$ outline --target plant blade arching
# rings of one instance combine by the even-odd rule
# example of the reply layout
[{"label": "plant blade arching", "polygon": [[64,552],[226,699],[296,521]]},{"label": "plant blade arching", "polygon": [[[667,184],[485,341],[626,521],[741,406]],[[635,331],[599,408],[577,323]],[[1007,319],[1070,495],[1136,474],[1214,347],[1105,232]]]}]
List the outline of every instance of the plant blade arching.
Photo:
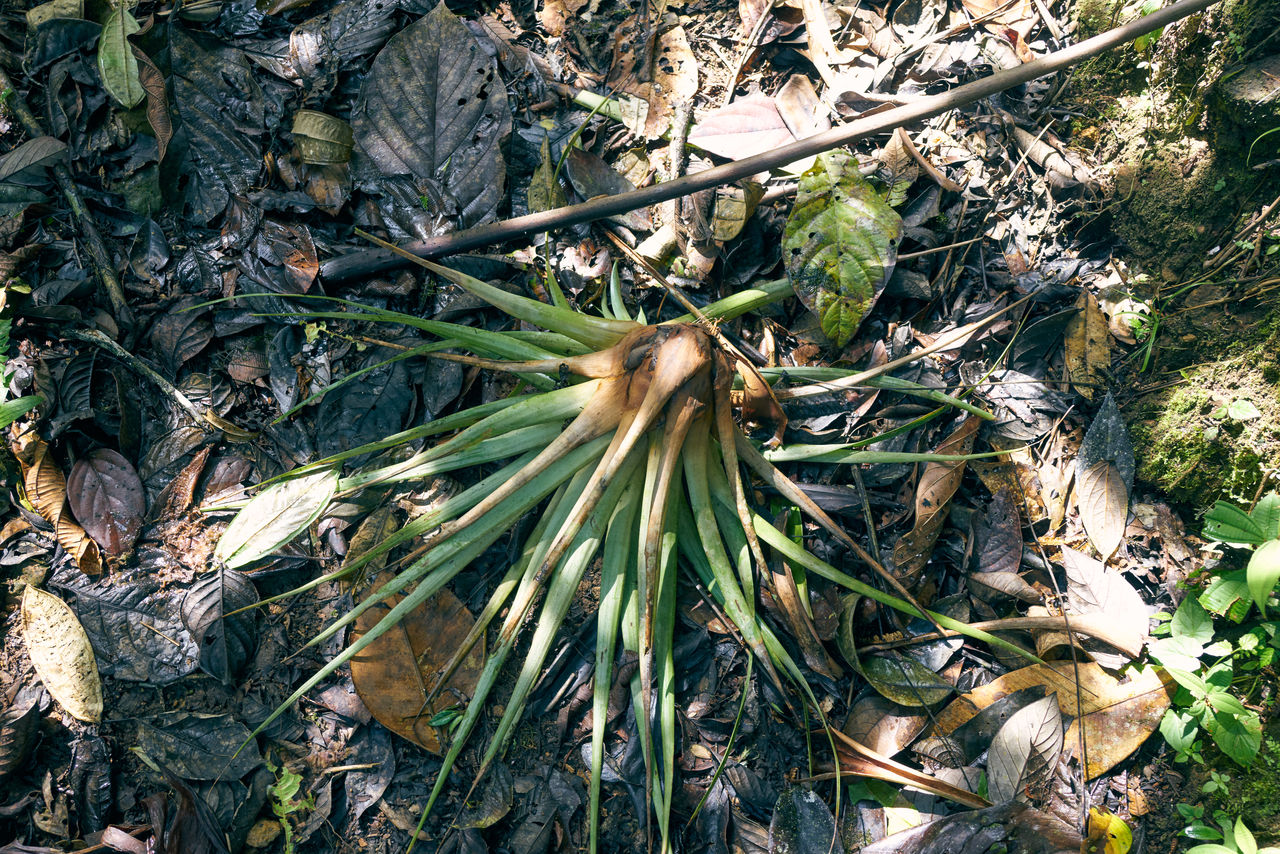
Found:
[{"label": "plant blade arching", "polygon": [[[665,851],[674,845],[670,813],[675,796],[676,709],[674,645],[677,559],[689,563],[773,682],[793,685],[802,705],[826,721],[800,667],[755,609],[766,544],[798,571],[809,571],[908,614],[1021,653],[1013,644],[917,607],[909,595],[887,595],[824,563],[772,527],[750,504],[740,465],[757,474],[878,572],[885,570],[762,454],[743,433],[730,408],[744,400],[755,421],[774,429],[786,419],[766,379],[707,326],[677,322],[654,326],[587,316],[515,295],[424,261],[424,265],[525,322],[543,325],[552,332],[507,334],[425,320],[348,303],[342,311],[313,313],[318,316],[410,324],[476,355],[427,354],[524,375],[574,374],[579,379],[560,389],[538,382],[532,395],[471,409],[305,467],[298,476],[276,481],[242,510],[221,553],[238,561],[260,551],[264,534],[251,533],[253,508],[318,483],[325,487],[297,508],[293,531],[302,531],[336,499],[362,489],[385,493],[414,479],[520,457],[366,551],[325,580],[385,562],[394,548],[425,538],[373,591],[319,633],[312,644],[329,639],[389,596],[400,598],[364,635],[303,683],[269,722],[447,584],[517,522],[551,496],[517,562],[507,570],[446,672],[506,609],[476,687],[458,722],[426,807],[434,809],[527,623],[532,625],[530,647],[492,739],[481,755],[482,772],[502,753],[580,583],[597,552],[604,549],[591,745],[593,811],[599,806],[609,684],[619,647],[638,658],[630,689],[647,772],[645,792],[652,809],[646,818]],[[357,455],[452,431],[458,432],[402,461],[371,464],[342,478],[338,466]],[[712,318],[783,296],[785,289],[773,282],[753,294],[725,300],[705,311]],[[984,415],[974,406],[915,384],[876,378],[883,386]],[[863,462],[849,446],[818,450],[824,461]],[[592,846],[598,843],[599,824],[592,821]],[[825,372],[810,379],[839,379]],[[740,378],[743,392],[729,393]]]}]

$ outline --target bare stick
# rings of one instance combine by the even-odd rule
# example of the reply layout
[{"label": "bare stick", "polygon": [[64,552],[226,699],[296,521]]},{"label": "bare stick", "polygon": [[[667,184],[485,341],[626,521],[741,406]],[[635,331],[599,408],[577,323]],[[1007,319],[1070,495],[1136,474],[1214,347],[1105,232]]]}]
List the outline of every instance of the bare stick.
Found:
[{"label": "bare stick", "polygon": [[[945,113],[1010,88],[1059,71],[1212,6],[1218,0],[1181,0],[1170,6],[1099,35],[1014,68],[1004,70],[942,94],[924,97],[906,105],[864,118],[774,150],[663,183],[629,192],[467,229],[408,244],[405,248],[420,257],[440,257],[626,212],[722,185],[851,143],[863,138]],[[327,260],[321,267],[321,275],[327,281],[340,281],[400,266],[406,262],[387,250],[364,250]]]}]

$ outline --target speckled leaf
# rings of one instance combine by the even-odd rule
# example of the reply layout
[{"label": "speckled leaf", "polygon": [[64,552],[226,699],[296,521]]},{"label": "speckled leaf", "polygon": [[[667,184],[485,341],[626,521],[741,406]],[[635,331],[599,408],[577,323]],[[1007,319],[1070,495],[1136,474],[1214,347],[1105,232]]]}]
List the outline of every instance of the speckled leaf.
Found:
[{"label": "speckled leaf", "polygon": [[273,484],[253,498],[235,517],[221,536],[213,557],[224,562],[228,568],[239,568],[266,556],[307,529],[329,503],[337,488],[339,473],[334,470],[324,470]]},{"label": "speckled leaf", "polygon": [[87,635],[69,606],[55,595],[29,585],[24,592],[21,609],[23,636],[33,667],[51,696],[75,719],[91,723],[101,720],[103,709],[102,687],[92,647]]},{"label": "speckled leaf", "polygon": [[844,854],[832,812],[822,798],[812,790],[799,788],[787,788],[779,797],[769,826],[768,854]]},{"label": "speckled leaf", "polygon": [[901,219],[860,175],[856,159],[842,150],[820,154],[816,164],[801,176],[795,205],[785,227],[783,246],[788,275],[797,295],[818,317],[823,331],[840,347],[848,342],[884,287],[896,261],[897,245],[902,233]]},{"label": "speckled leaf", "polygon": [[439,181],[456,201],[463,227],[491,217],[502,197],[505,169],[500,145],[511,129],[504,84],[497,76],[495,60],[486,54],[466,26],[442,4],[394,37],[377,56],[365,80],[351,118],[357,146],[384,175],[410,175],[419,180]]}]

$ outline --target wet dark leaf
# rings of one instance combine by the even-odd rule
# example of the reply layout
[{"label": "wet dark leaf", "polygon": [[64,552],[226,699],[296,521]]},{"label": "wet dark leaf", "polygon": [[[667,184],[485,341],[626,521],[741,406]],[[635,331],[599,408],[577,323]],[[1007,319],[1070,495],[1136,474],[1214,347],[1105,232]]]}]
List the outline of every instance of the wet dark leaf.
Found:
[{"label": "wet dark leaf", "polygon": [[985,809],[960,813],[895,834],[862,849],[861,854],[932,854],[944,851],[991,852],[1003,849],[1020,854],[1074,854],[1079,851],[1081,842],[1080,834],[1061,821],[1019,803],[1011,803]]},{"label": "wet dark leaf", "polygon": [[205,348],[213,338],[213,327],[202,311],[187,310],[197,302],[193,299],[184,299],[173,306],[170,311],[157,319],[151,330],[151,343],[162,365],[170,377],[176,376],[178,369]]},{"label": "wet dark leaf", "polygon": [[301,398],[299,384],[298,369],[293,362],[293,358],[298,354],[302,345],[303,337],[301,330],[297,326],[289,325],[281,328],[273,337],[267,348],[267,361],[269,369],[269,383],[281,412],[291,409]]},{"label": "wet dark leaf", "polygon": [[86,531],[108,555],[119,557],[131,550],[140,532],[146,509],[146,500],[142,482],[132,464],[116,451],[103,448],[91,452],[76,462],[68,478],[67,495],[73,513]]},{"label": "wet dark leaf", "polygon": [[351,750],[350,762],[357,768],[348,772],[345,778],[348,806],[352,814],[352,820],[358,822],[361,816],[380,799],[395,775],[396,766],[390,733],[377,723],[360,729],[348,744]]},{"label": "wet dark leaf", "polygon": [[[578,148],[571,148],[565,154],[565,171],[576,193],[584,199],[590,199],[600,196],[612,196],[632,191],[636,188],[628,179],[613,169],[599,156]],[[653,227],[650,216],[646,209],[641,209],[608,218],[633,230],[647,230]]]},{"label": "wet dark leaf", "polygon": [[[373,369],[358,382],[349,383],[326,395],[319,407],[317,445],[320,454],[326,456],[358,446],[401,430],[413,398],[413,394],[404,360]],[[385,351],[370,353],[365,365],[374,364],[387,357]]]},{"label": "wet dark leaf", "polygon": [[844,848],[836,830],[835,821],[828,806],[815,792],[806,789],[788,788],[779,797],[770,823],[768,848],[769,854],[843,854]]},{"label": "wet dark leaf", "polygon": [[62,141],[50,136],[42,136],[24,142],[0,157],[0,181],[11,178],[28,169],[34,170],[52,165],[60,160],[67,147]]},{"label": "wet dark leaf", "polygon": [[440,181],[456,203],[463,227],[492,217],[501,198],[505,168],[500,145],[511,129],[505,86],[497,74],[495,61],[481,50],[476,38],[444,4],[438,4],[429,14],[395,36],[375,59],[351,115],[357,148],[386,176],[410,175],[418,179]]},{"label": "wet dark leaf", "polygon": [[172,87],[174,106],[181,121],[187,145],[183,162],[179,167],[179,188],[190,215],[196,224],[207,224],[226,209],[232,195],[245,195],[257,181],[263,163],[257,140],[265,131],[263,95],[242,52],[231,47],[203,44],[179,26],[170,27],[170,48],[173,70]]},{"label": "wet dark leaf", "polygon": [[198,666],[196,645],[181,620],[179,609],[183,591],[165,587],[146,570],[137,571],[73,589],[70,602],[93,645],[101,674],[121,680],[145,682],[154,685],[168,684],[194,671]]},{"label": "wet dark leaf", "polygon": [[38,703],[32,702],[25,705],[10,708],[0,715],[0,781],[21,767],[25,761],[35,743],[40,714]]},{"label": "wet dark leaf", "polygon": [[138,745],[144,752],[182,778],[190,780],[239,779],[263,763],[256,742],[252,741],[250,730],[229,715],[202,715],[182,712],[164,714],[155,723],[139,722]]},{"label": "wet dark leaf", "polygon": [[221,569],[208,575],[189,590],[181,605],[182,620],[198,644],[201,669],[228,685],[233,684],[235,678],[252,657],[257,645],[255,612],[250,610],[228,616],[224,614],[257,604],[259,598],[256,588],[247,576],[233,570]]},{"label": "wet dark leaf", "polygon": [[114,802],[112,782],[112,768],[110,752],[105,741],[96,735],[83,735],[72,743],[72,759],[69,775],[71,787],[75,794],[81,833],[86,834],[102,830],[106,825]]}]

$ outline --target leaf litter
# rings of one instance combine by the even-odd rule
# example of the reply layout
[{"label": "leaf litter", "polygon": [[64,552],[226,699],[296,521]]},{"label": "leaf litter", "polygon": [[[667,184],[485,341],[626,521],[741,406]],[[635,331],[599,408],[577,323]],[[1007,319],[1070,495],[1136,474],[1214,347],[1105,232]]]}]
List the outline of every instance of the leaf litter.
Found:
[{"label": "leaf litter", "polygon": [[[5,318],[16,316],[13,389],[45,399],[11,436],[28,526],[0,543],[27,586],[6,651],[24,650],[54,704],[27,702],[0,720],[0,768],[38,789],[49,759],[20,765],[35,715],[48,742],[68,744],[80,720],[101,718],[111,746],[80,751],[80,780],[105,779],[94,798],[47,799],[30,840],[53,845],[79,834],[146,826],[172,850],[214,850],[288,821],[295,842],[330,850],[354,833],[389,851],[409,839],[438,760],[475,693],[483,644],[439,691],[434,685],[519,557],[520,540],[496,539],[395,631],[337,675],[252,739],[250,735],[321,662],[369,629],[368,619],[307,647],[353,592],[324,573],[362,559],[378,585],[433,533],[440,496],[496,487],[498,457],[475,451],[482,467],[399,481],[394,473],[435,441],[438,420],[569,381],[546,366],[514,377],[425,358],[500,333],[508,360],[576,357],[563,336],[510,322],[444,279],[400,269],[345,283],[324,277],[325,262],[363,249],[353,226],[404,242],[589,198],[775,148],[846,119],[1048,49],[1048,31],[1031,4],[901,3],[891,13],[818,2],[741,3],[737,15],[691,7],[636,10],[606,2],[542,4],[540,26],[562,40],[545,55],[526,47],[538,24],[523,13],[460,17],[444,5],[343,1],[259,8],[186,3],[174,19],[116,8],[103,24],[58,17],[35,27],[22,86],[53,134],[6,139],[0,161]],[[699,307],[746,287],[799,297],[722,323],[764,382],[775,383],[789,420],[771,419],[785,446],[843,446],[833,457],[779,463],[846,531],[843,538],[806,522],[790,533],[821,561],[780,563],[751,602],[785,644],[798,644],[813,692],[850,741],[833,738],[843,768],[977,807],[979,772],[992,808],[931,807],[910,791],[838,805],[829,783],[832,742],[814,738],[810,763],[799,709],[728,639],[713,584],[679,585],[676,678],[682,792],[706,800],[684,844],[825,851],[863,820],[865,850],[926,851],[932,840],[988,833],[1038,851],[1076,846],[1080,830],[1056,822],[1064,773],[1093,779],[1132,764],[1169,704],[1169,687],[1141,660],[1150,603],[1166,604],[1163,573],[1186,570],[1191,550],[1174,535],[1133,536],[1154,499],[1139,483],[1112,368],[1128,341],[1102,314],[1107,254],[1074,242],[1054,205],[1093,205],[1091,170],[1032,118],[1052,92],[1040,81],[1013,95],[763,176],[706,209],[707,240],[683,222],[677,232],[712,253],[706,269],[659,257],[656,271],[632,265],[604,229],[630,246],[668,223],[660,208],[548,233],[534,246],[452,259],[467,275],[617,321],[679,314],[662,283],[688,286]],[[628,690],[638,662],[611,655],[584,626],[597,607],[620,609],[618,578],[594,563],[566,601],[562,639],[589,649],[537,679],[538,707],[468,805],[451,844],[467,849],[501,838],[512,851],[544,850],[551,835],[585,845],[593,716],[604,718],[601,846],[639,846],[648,813],[643,726]],[[63,157],[120,258],[134,321],[94,296],[95,263],[73,252],[74,226],[42,218],[56,198],[50,168]],[[922,604],[988,627],[1046,664],[971,639],[930,637],[936,628],[864,597],[842,605],[837,580],[850,573],[881,583],[848,543],[889,562]],[[788,396],[795,388],[831,383],[833,365],[887,364],[1029,295],[1034,303],[883,377],[911,382]],[[803,499],[757,480],[747,499],[769,519]],[[266,787],[297,773],[297,812],[274,819]],[[111,807],[112,763],[147,800]],[[1009,450],[1008,460],[912,459],[903,453],[957,454]],[[389,507],[407,513],[408,536],[368,557],[395,530]],[[97,328],[132,359],[69,333]],[[409,311],[409,333],[363,315]],[[343,459],[291,479],[272,479],[335,454]],[[150,133],[119,118],[141,101]],[[591,673],[603,663],[614,675],[594,697]],[[470,772],[487,762],[469,745],[458,760]],[[5,672],[7,683],[38,691],[34,675]],[[785,60],[798,51],[819,73],[810,78]],[[448,834],[443,812],[426,825],[427,840]],[[936,405],[970,399],[984,415]],[[375,445],[400,432],[410,446]],[[154,691],[181,698],[176,714]],[[32,293],[8,287],[19,271]]]}]

